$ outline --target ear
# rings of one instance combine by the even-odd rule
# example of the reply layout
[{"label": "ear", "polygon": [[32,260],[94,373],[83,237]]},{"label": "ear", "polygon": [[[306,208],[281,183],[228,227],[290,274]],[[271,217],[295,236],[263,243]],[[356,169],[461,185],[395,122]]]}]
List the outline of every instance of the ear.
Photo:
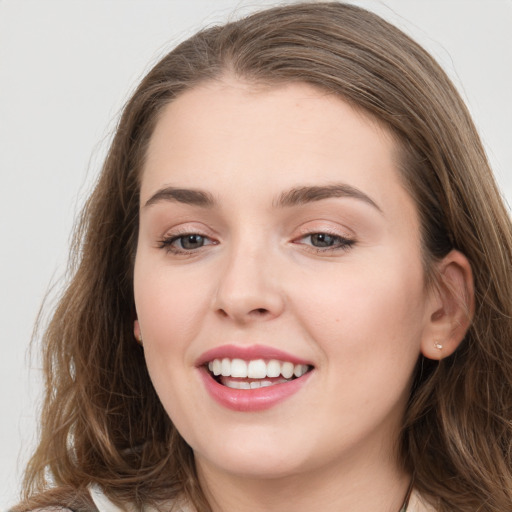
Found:
[{"label": "ear", "polygon": [[140,325],[137,319],[135,320],[134,321],[134,336],[138,343],[142,344],[142,336],[141,332]]},{"label": "ear", "polygon": [[421,343],[421,351],[424,356],[430,359],[439,360],[449,356],[457,349],[471,324],[474,312],[474,287],[471,266],[467,258],[460,251],[453,250],[436,265],[437,282],[430,293],[429,302],[427,324]]}]

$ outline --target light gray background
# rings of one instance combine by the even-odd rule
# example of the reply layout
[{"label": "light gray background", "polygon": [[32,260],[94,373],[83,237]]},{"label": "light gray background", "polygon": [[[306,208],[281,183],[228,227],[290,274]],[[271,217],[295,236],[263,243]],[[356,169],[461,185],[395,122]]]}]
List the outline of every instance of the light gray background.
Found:
[{"label": "light gray background", "polygon": [[[52,297],[60,289],[66,264],[68,242],[74,218],[98,171],[119,111],[138,80],[165,51],[201,27],[276,2],[220,0],[0,0],[0,238],[1,242],[0,293],[0,510],[16,500],[21,471],[34,444],[40,383],[37,358],[27,359],[27,350],[35,317],[44,296],[53,284]],[[434,54],[452,77],[467,101],[482,135],[492,164],[506,198],[512,199],[512,0],[363,0],[353,2],[376,11],[408,32]]]}]

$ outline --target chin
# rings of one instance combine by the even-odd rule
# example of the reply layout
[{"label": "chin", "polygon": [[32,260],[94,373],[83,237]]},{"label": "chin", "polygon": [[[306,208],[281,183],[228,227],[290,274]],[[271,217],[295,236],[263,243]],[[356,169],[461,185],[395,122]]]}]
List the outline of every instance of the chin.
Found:
[{"label": "chin", "polygon": [[277,436],[273,439],[266,439],[260,434],[253,434],[253,442],[241,441],[241,439],[229,441],[225,439],[221,442],[193,449],[198,467],[204,465],[216,470],[243,478],[266,479],[281,478],[299,473],[310,464],[305,450],[304,443],[290,443],[288,438],[288,443],[279,442],[282,436]]},{"label": "chin", "polygon": [[196,457],[196,462],[200,467],[202,463],[216,470],[226,474],[230,474],[242,479],[263,480],[281,479],[301,473],[306,463],[287,459],[283,461],[282,457],[267,457],[267,454],[256,454],[246,456],[244,460],[233,457],[228,457],[214,461]]}]

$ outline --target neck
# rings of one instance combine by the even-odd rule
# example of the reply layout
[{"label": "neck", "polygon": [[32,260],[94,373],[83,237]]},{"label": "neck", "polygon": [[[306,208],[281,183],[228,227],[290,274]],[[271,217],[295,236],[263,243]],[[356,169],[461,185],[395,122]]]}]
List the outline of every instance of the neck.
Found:
[{"label": "neck", "polygon": [[399,512],[410,482],[410,475],[400,469],[394,457],[382,457],[378,459],[366,459],[359,464],[353,460],[347,459],[345,464],[337,463],[331,467],[313,468],[309,470],[279,477],[265,478],[235,475],[220,471],[204,462],[197,461],[199,479],[213,512],[280,512],[284,510],[294,510],[294,512],[310,512],[315,509],[324,512],[336,512],[348,510],[352,512],[366,512],[370,510],[377,512]]}]

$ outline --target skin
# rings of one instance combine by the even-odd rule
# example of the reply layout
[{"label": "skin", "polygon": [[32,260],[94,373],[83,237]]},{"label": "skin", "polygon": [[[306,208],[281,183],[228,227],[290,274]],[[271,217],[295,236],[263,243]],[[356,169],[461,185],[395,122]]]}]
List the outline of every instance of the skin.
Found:
[{"label": "skin", "polygon": [[[453,286],[427,291],[421,256],[419,223],[415,205],[397,174],[398,145],[384,127],[338,98],[301,83],[267,88],[227,78],[190,89],[165,108],[151,139],[141,181],[140,229],[135,266],[136,336],[142,335],[146,360],[154,386],[169,416],[194,451],[200,481],[214,511],[333,510],[397,512],[411,477],[402,470],[397,455],[397,442],[414,367],[421,352],[435,359],[454,351],[464,331],[453,290],[465,297],[471,271],[461,254],[453,252],[438,267]],[[237,412],[222,407],[208,395],[195,362],[206,351],[224,344],[273,346],[310,362],[315,367],[307,383],[294,395],[270,409],[257,412]],[[331,197],[302,204],[275,206],[279,197],[294,187],[334,185],[345,184],[363,193],[370,201],[356,197]],[[206,191],[216,202],[209,207],[153,196],[168,186]],[[194,233],[204,236],[205,244],[184,253],[177,237]],[[311,233],[326,233],[334,237],[334,247],[316,248]],[[433,348],[438,339],[443,340],[443,349]]]}]

